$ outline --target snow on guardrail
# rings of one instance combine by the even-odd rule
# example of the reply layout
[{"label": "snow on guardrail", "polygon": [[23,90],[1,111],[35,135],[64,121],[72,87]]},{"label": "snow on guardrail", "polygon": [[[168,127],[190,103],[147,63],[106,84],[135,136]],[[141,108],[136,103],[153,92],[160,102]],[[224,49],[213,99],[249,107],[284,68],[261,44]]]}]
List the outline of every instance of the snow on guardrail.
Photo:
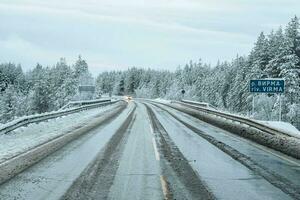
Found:
[{"label": "snow on guardrail", "polygon": [[200,106],[208,108],[211,108],[216,110],[218,109],[214,106],[208,103],[204,102],[199,102],[195,101],[187,100],[182,99],[181,102],[194,105]]},{"label": "snow on guardrail", "polygon": [[188,103],[182,101],[180,102],[174,101],[172,102],[179,103],[180,103],[193,108],[199,109],[204,112],[205,112],[219,116],[235,121],[254,127],[263,131],[267,132],[271,134],[276,134],[281,133],[279,134],[284,134],[291,137],[296,137],[300,139],[300,135],[291,134],[291,133],[285,130],[280,130],[271,126],[270,126],[265,123],[261,123],[260,121],[254,120],[249,118],[226,112],[218,111],[214,109],[209,108],[205,108],[195,105],[197,104],[190,105],[192,104]]},{"label": "snow on guardrail", "polygon": [[276,129],[282,132],[287,132],[292,135],[296,137],[300,138],[300,132],[296,127],[291,124],[287,122],[279,121],[267,121],[255,120],[258,121],[260,123],[264,124],[269,127]]},{"label": "snow on guardrail", "polygon": [[60,110],[64,110],[64,109],[76,106],[80,106],[93,104],[97,103],[108,102],[112,100],[110,98],[106,98],[104,99],[99,99],[89,100],[75,101],[71,101],[67,104],[61,108],[60,109]]},{"label": "snow on guardrail", "polygon": [[104,106],[118,102],[118,100],[116,101],[108,101],[97,103],[90,103],[90,104],[74,108],[70,108],[68,109],[50,112],[21,117],[17,119],[2,125],[0,125],[0,134],[5,134],[22,126],[29,125],[27,124],[35,123],[43,121],[50,119],[59,117],[81,111],[98,107]]}]

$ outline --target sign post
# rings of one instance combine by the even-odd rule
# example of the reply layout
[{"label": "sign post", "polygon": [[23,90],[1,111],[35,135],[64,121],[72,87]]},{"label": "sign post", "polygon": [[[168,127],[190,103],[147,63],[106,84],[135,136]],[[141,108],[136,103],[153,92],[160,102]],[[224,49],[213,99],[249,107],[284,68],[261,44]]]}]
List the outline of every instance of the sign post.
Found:
[{"label": "sign post", "polygon": [[252,106],[252,115],[254,115],[254,97],[255,93],[260,93],[275,94],[279,94],[279,121],[281,121],[281,109],[282,105],[281,98],[281,93],[284,93],[284,89],[285,83],[283,79],[260,79],[256,80],[250,80],[250,92],[253,93]]},{"label": "sign post", "polygon": [[282,113],[281,112],[282,108],[281,110],[282,107],[281,94],[279,94],[279,120],[280,122],[282,118],[281,115]]},{"label": "sign post", "polygon": [[182,98],[183,100],[184,98],[185,90],[183,89],[181,90]]},{"label": "sign post", "polygon": [[255,94],[252,94],[252,116],[254,116],[255,100],[254,102],[254,100]]}]

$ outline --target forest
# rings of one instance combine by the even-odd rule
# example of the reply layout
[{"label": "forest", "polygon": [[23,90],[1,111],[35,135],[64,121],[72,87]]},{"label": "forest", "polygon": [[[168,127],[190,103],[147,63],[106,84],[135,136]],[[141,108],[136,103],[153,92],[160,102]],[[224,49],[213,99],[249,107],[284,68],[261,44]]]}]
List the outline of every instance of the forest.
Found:
[{"label": "forest", "polygon": [[[248,116],[262,120],[278,120],[279,110],[279,96],[275,94],[254,94],[249,92],[249,80],[261,78],[283,78],[285,82],[285,93],[281,96],[282,104],[282,119],[300,128],[300,35],[299,20],[295,15],[285,27],[281,27],[266,34],[262,32],[258,37],[249,55],[237,56],[230,61],[218,62],[214,67],[199,60],[190,62],[183,66],[174,66],[174,70],[156,70],[137,67],[132,67],[122,71],[108,71],[100,73],[95,80],[96,91],[95,98],[99,97],[104,94],[121,95],[131,95],[135,97],[150,98],[178,99],[182,98],[209,103],[221,110]],[[11,63],[0,64],[0,122],[4,123],[17,117],[36,113],[40,113],[59,109],[69,101],[76,99],[78,85],[87,77],[91,78],[87,62],[79,56],[75,64],[69,66],[62,57],[55,66],[45,67],[38,64],[31,70],[24,72],[21,66]],[[252,101],[254,97],[256,107],[252,114]],[[181,92],[183,88],[186,92],[183,98]]]},{"label": "forest", "polygon": [[70,101],[76,99],[78,85],[87,80],[91,79],[91,75],[88,70],[88,66],[85,60],[79,57],[75,64],[72,66],[67,65],[66,61],[63,57],[54,67],[44,67],[38,64],[31,71],[23,72],[21,65],[17,65],[9,63],[0,64],[0,122],[4,123],[17,117],[27,115],[52,111],[57,110]]},{"label": "forest", "polygon": [[[96,82],[99,91],[106,93],[112,92],[112,94],[130,94],[137,97],[152,98],[178,99],[182,98],[181,90],[184,89],[186,92],[183,98],[187,99],[209,103],[223,110],[248,116],[251,115],[256,119],[265,120],[278,120],[279,110],[279,96],[275,94],[254,94],[249,92],[249,80],[253,79],[270,78],[283,78],[285,81],[285,93],[281,96],[282,102],[282,115],[283,121],[289,121],[300,129],[300,39],[299,20],[296,16],[290,20],[285,28],[280,27],[267,34],[262,32],[258,37],[249,55],[245,56],[237,56],[232,61],[222,62],[218,62],[215,67],[204,63],[200,60],[196,62],[191,61],[182,67],[178,67],[174,72],[163,70],[159,71],[155,70],[132,67],[125,71],[119,71],[103,72],[97,77]],[[255,106],[254,113],[252,113],[252,100],[254,96]]]}]

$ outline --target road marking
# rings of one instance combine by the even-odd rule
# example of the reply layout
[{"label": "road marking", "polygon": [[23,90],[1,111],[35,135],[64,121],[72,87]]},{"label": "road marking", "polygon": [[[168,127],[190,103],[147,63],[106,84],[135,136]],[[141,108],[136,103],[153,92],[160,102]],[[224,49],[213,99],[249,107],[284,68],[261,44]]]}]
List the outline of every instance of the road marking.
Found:
[{"label": "road marking", "polygon": [[155,140],[155,138],[152,138],[152,142],[154,149],[155,156],[157,161],[161,160],[160,159],[160,158],[157,148]]},{"label": "road marking", "polygon": [[155,134],[154,133],[151,123],[149,126],[150,126],[150,130],[151,134]]},{"label": "road marking", "polygon": [[164,199],[168,199],[168,190],[167,183],[164,177],[165,176],[160,175],[160,179],[163,193],[164,197]]}]

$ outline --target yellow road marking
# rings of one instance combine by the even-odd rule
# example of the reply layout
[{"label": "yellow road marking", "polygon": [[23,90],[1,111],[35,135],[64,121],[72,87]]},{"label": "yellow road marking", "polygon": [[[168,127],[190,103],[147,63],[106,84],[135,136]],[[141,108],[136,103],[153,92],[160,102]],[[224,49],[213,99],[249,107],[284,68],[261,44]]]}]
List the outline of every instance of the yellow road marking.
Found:
[{"label": "yellow road marking", "polygon": [[164,197],[164,199],[168,199],[168,190],[167,183],[164,177],[164,176],[161,175],[160,178],[162,189]]}]

